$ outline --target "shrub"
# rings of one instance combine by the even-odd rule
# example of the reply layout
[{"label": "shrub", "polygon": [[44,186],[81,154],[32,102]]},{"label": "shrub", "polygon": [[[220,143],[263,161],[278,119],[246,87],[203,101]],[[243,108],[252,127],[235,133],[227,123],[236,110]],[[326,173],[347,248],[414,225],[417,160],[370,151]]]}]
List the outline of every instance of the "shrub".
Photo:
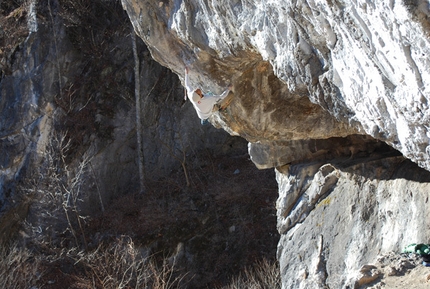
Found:
[{"label": "shrub", "polygon": [[157,265],[154,259],[144,256],[140,250],[136,248],[130,237],[122,236],[106,245],[101,244],[98,248],[92,251],[82,251],[75,247],[70,249],[48,248],[36,250],[37,253],[31,253],[29,249],[15,245],[7,249],[3,248],[0,254],[0,284],[9,289],[34,288],[44,288],[48,285],[52,288],[97,288],[110,289],[133,288],[169,289],[178,288],[185,288],[183,282],[185,275],[176,275],[175,268],[169,266],[167,261],[161,266]]},{"label": "shrub", "polygon": [[79,264],[83,268],[87,268],[86,274],[78,278],[79,285],[90,288],[117,289],[124,288],[149,288],[158,289],[179,288],[184,277],[175,274],[175,268],[168,266],[166,261],[162,266],[158,266],[154,259],[147,256],[135,246],[131,238],[127,236],[120,236],[114,241],[106,245],[101,244],[97,249],[91,252],[87,252],[75,250],[71,250],[67,252],[67,257],[73,259],[75,264]]},{"label": "shrub", "polygon": [[274,289],[281,288],[281,283],[280,272],[279,267],[277,262],[270,262],[264,259],[256,263],[253,267],[245,269],[244,272],[237,277],[232,280],[231,284],[230,284],[222,289],[241,289],[245,288],[250,289],[264,289],[269,288]]},{"label": "shrub", "polygon": [[2,288],[14,289],[29,288],[35,285],[40,275],[39,268],[40,270],[40,259],[38,256],[34,256],[28,249],[20,248],[15,244],[9,247],[3,247],[0,251],[0,284],[2,284]]},{"label": "shrub", "polygon": [[17,0],[15,1],[0,1],[0,78],[4,75],[8,75],[12,73],[11,67],[15,52],[19,50],[19,46],[25,39],[28,35],[27,21],[27,14],[28,6],[27,1],[21,0]]}]

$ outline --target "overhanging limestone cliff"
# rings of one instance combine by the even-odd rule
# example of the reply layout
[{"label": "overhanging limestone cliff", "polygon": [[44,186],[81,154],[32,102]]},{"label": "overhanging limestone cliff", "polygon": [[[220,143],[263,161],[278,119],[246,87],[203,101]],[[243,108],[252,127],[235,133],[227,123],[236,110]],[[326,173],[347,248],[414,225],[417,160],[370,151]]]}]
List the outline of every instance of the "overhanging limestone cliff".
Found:
[{"label": "overhanging limestone cliff", "polygon": [[[375,260],[378,254],[398,249],[410,242],[428,242],[427,210],[429,174],[387,147],[392,146],[420,166],[429,169],[428,146],[428,95],[429,70],[428,1],[355,1],[299,0],[294,1],[122,0],[138,34],[148,45],[154,58],[183,78],[184,65],[190,66],[192,83],[218,94],[230,83],[234,84],[234,96],[227,110],[217,112],[210,118],[214,125],[248,140],[250,157],[259,168],[275,167],[279,186],[278,213],[278,229],[281,234],[278,253],[285,287],[325,286],[336,287],[354,287],[359,267]],[[22,44],[15,47],[7,70],[1,65],[0,98],[0,147],[7,152],[1,155],[0,174],[0,185],[0,204],[11,195],[19,178],[32,169],[49,146],[47,141],[55,131],[55,119],[64,126],[81,152],[91,153],[94,170],[88,180],[100,180],[100,186],[91,181],[87,188],[94,198],[100,188],[105,197],[133,189],[137,177],[135,166],[135,135],[131,95],[132,81],[128,18],[116,15],[118,1],[53,1],[30,1],[28,25],[31,33]],[[140,75],[146,80],[145,91],[153,92],[147,102],[144,121],[147,134],[147,165],[156,177],[178,164],[167,151],[177,147],[183,155],[197,147],[213,146],[212,152],[222,153],[224,146],[218,146],[213,140],[218,131],[211,127],[200,127],[190,104],[182,105],[183,89],[176,77],[150,60],[144,48],[139,55],[147,60]],[[99,26],[95,29],[72,28],[78,23],[64,25],[63,9],[87,13],[91,24],[79,23],[79,27]],[[66,4],[93,4],[91,11],[60,7]],[[117,5],[105,11],[97,5]],[[80,162],[76,151],[70,162]],[[205,161],[192,157],[197,166]],[[120,18],[124,25],[115,26]]]},{"label": "overhanging limestone cliff", "polygon": [[[218,13],[224,13],[224,8],[233,9],[230,5],[200,5],[197,3],[176,1],[172,2],[159,2],[123,1],[138,34],[149,46],[153,57],[163,65],[167,66],[181,76],[186,65],[190,66],[191,71],[190,76],[192,82],[207,91],[219,93],[231,82],[234,86],[234,98],[226,112],[217,114],[211,119],[216,126],[221,126],[232,134],[241,136],[252,142],[262,141],[293,140],[311,138],[326,138],[332,136],[344,136],[359,131],[348,124],[339,121],[319,106],[312,103],[306,96],[306,91],[304,87],[292,90],[275,75],[269,62],[261,56],[243,35],[239,35],[235,27],[236,23],[224,23],[230,20],[238,21],[239,15],[231,14],[230,18],[222,18]],[[227,40],[219,36],[217,31],[212,30],[225,28]],[[225,13],[233,13],[229,10]]]},{"label": "overhanging limestone cliff", "polygon": [[192,82],[207,91],[219,92],[231,81],[234,85],[235,98],[227,113],[216,114],[211,121],[232,134],[241,135],[251,142],[265,142],[340,137],[356,133],[369,135],[387,143],[424,168],[430,169],[428,125],[429,121],[428,107],[430,72],[427,57],[430,51],[428,28],[429,7],[427,1],[400,1],[376,4],[371,1],[272,1],[156,1],[122,0],[138,35],[147,43],[154,58],[182,77],[185,64],[192,68]]},{"label": "overhanging limestone cliff", "polygon": [[[386,147],[390,146],[426,170],[430,170],[429,122],[430,116],[428,109],[430,76],[429,2],[424,0],[408,1],[341,1],[319,0],[269,1],[256,0],[232,1],[177,0],[165,1],[121,0],[137,33],[146,43],[155,59],[182,77],[184,66],[191,67],[191,81],[205,90],[219,93],[231,82],[234,86],[234,98],[227,110],[214,113],[210,122],[234,135],[240,135],[248,140],[250,157],[259,168],[276,167],[280,195],[277,203],[278,229],[281,234],[278,251],[284,288],[352,288],[365,283],[359,276],[360,267],[376,261],[378,255],[397,250],[408,242],[428,242],[427,225],[420,221],[429,214],[426,208],[429,174]],[[402,205],[408,206],[403,214]]]}]

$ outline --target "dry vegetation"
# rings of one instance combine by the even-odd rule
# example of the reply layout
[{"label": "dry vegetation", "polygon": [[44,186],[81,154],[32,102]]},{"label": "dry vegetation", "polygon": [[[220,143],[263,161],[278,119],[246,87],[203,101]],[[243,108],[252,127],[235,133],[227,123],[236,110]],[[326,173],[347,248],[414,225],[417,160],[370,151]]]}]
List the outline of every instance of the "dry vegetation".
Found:
[{"label": "dry vegetation", "polygon": [[[94,210],[91,214],[84,214],[81,208],[86,197],[83,190],[89,181],[89,157],[81,154],[88,144],[89,136],[94,133],[101,139],[110,139],[112,130],[109,122],[99,122],[95,116],[111,117],[120,96],[127,95],[128,83],[125,71],[131,68],[125,65],[114,37],[130,32],[130,25],[119,1],[93,0],[64,0],[50,7],[55,1],[37,1],[39,17],[48,26],[60,16],[70,43],[88,60],[78,70],[77,77],[59,85],[63,87],[54,98],[55,104],[63,113],[61,121],[57,121],[57,136],[51,136],[51,142],[39,169],[20,185],[20,194],[15,196],[16,204],[0,218],[1,243],[0,282],[4,288],[185,288],[279,288],[279,277],[275,259],[277,236],[274,202],[277,194],[273,171],[258,171],[245,154],[214,159],[210,157],[212,165],[196,168],[187,167],[185,171],[179,170],[168,177],[148,182],[148,192],[143,196],[131,192],[111,201],[103,212]],[[9,0],[1,2],[0,21],[0,56],[2,77],[11,72],[14,54],[27,36],[26,21],[28,1]],[[113,58],[117,63],[107,65]]]},{"label": "dry vegetation", "polygon": [[280,271],[278,266],[276,262],[271,262],[266,259],[261,260],[251,267],[244,270],[239,276],[234,278],[229,285],[226,286],[222,289],[241,289],[245,288],[250,289],[281,288],[281,282]]},{"label": "dry vegetation", "polygon": [[[100,245],[96,250],[89,252],[80,251],[75,248],[68,250],[59,250],[56,255],[52,250],[49,255],[32,252],[28,249],[14,245],[7,249],[3,249],[0,253],[1,260],[0,265],[0,282],[5,288],[12,289],[37,288],[69,288],[86,289],[101,288],[105,289],[136,288],[166,289],[171,288],[200,288],[189,284],[189,277],[187,273],[178,274],[177,269],[166,262],[160,265],[154,258],[143,256],[141,251],[136,248],[130,238],[122,236],[107,246]],[[225,286],[205,287],[204,288],[233,289],[253,289],[280,288],[280,281],[279,268],[275,263],[264,260],[249,268]]]},{"label": "dry vegetation", "polygon": [[37,280],[40,275],[41,263],[39,256],[34,256],[28,248],[19,247],[16,245],[12,245],[8,247],[2,247],[0,253],[0,282],[3,288],[17,289],[26,288],[31,288],[31,286],[35,285]]},{"label": "dry vegetation", "polygon": [[[276,229],[276,220],[274,202],[277,196],[277,190],[273,171],[258,171],[245,154],[241,156],[213,159],[213,166],[190,170],[191,188],[187,188],[182,169],[167,178],[149,185],[149,192],[144,198],[131,194],[115,201],[101,217],[93,219],[88,228],[105,232],[97,235],[98,240],[109,239],[113,236],[124,235],[132,237],[139,246],[154,252],[159,263],[176,261],[178,272],[188,274],[185,278],[189,287],[183,288],[220,288],[227,285],[231,279],[240,272],[247,269],[254,273],[251,267],[265,258],[269,264],[275,264],[276,246],[279,238]],[[239,174],[233,174],[237,169]],[[269,266],[260,266],[267,269]],[[248,275],[242,275],[247,279]]]},{"label": "dry vegetation", "polygon": [[[37,181],[26,185],[23,194],[37,196],[31,206],[28,220],[20,229],[20,235],[12,245],[2,251],[2,262],[0,268],[0,284],[13,284],[12,288],[133,288],[279,288],[279,269],[274,259],[277,240],[273,202],[276,195],[276,187],[273,183],[273,172],[262,172],[257,170],[245,155],[214,159],[214,166],[190,171],[190,178],[196,181],[191,189],[186,186],[182,171],[178,171],[168,178],[149,185],[149,191],[145,196],[129,194],[116,200],[102,212],[93,216],[83,216],[79,209],[81,198],[80,189],[83,173],[87,168],[85,159],[77,166],[78,170],[72,172],[71,167],[64,163],[64,155],[68,147],[62,136],[51,144],[46,160]],[[12,280],[21,280],[15,284]]]},{"label": "dry vegetation", "polygon": [[9,64],[13,62],[14,54],[18,50],[20,45],[28,35],[27,23],[28,1],[22,0],[18,0],[14,1],[1,1],[0,4],[0,78],[4,76],[12,73],[12,68]]}]

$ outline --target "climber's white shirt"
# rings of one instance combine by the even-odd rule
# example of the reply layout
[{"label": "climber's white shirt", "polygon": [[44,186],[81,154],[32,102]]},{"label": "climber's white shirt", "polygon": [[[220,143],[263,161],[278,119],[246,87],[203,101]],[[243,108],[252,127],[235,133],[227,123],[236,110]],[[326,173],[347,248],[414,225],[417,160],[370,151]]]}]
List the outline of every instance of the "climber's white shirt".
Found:
[{"label": "climber's white shirt", "polygon": [[213,106],[219,101],[225,98],[228,94],[230,90],[228,89],[220,95],[206,95],[202,98],[195,92],[195,88],[192,87],[189,82],[189,78],[187,73],[185,73],[185,85],[187,92],[188,99],[190,100],[194,107],[196,111],[199,118],[203,120],[209,118],[212,113]]}]

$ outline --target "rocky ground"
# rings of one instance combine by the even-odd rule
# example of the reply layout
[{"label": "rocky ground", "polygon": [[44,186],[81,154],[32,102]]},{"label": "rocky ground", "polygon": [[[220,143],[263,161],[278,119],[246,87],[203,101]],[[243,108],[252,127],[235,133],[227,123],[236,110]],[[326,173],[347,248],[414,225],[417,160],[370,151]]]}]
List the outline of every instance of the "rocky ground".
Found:
[{"label": "rocky ground", "polygon": [[378,257],[376,264],[363,266],[360,273],[362,274],[357,284],[357,288],[380,289],[423,289],[430,288],[430,267],[423,266],[421,256],[414,254],[400,254],[393,253]]},{"label": "rocky ground", "polygon": [[430,271],[428,267],[421,266],[417,266],[410,270],[409,272],[402,276],[389,276],[383,279],[381,282],[380,288],[384,288],[401,289],[405,288],[414,289],[425,289],[430,288]]}]

